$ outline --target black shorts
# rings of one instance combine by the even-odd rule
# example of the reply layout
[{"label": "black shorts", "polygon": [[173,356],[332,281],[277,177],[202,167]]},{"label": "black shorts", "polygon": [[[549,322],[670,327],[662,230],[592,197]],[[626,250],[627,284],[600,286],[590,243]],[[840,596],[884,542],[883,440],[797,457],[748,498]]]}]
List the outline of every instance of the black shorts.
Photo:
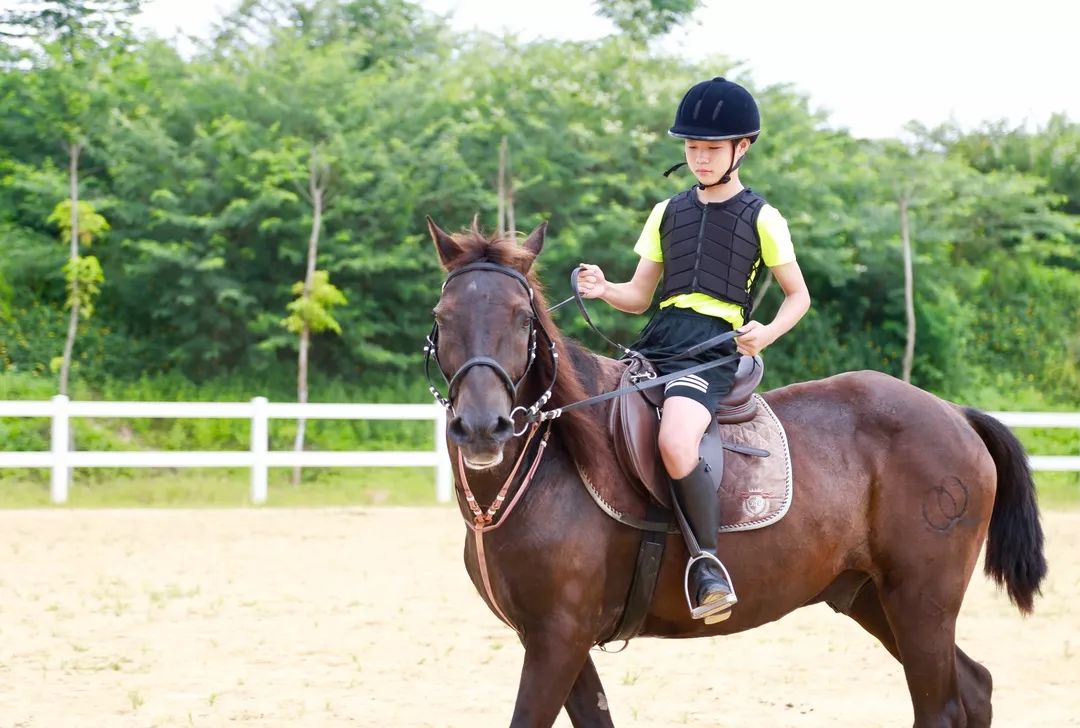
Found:
[{"label": "black shorts", "polygon": [[[629,348],[652,360],[680,353],[704,341],[734,329],[728,321],[691,310],[671,306],[659,310],[641,333],[637,342]],[[738,358],[729,362],[673,380],[664,386],[665,398],[675,396],[688,397],[714,412],[720,400],[731,391],[738,365]],[[688,358],[681,358],[659,363],[655,366],[661,376],[733,354],[737,351],[737,343],[733,339]]]}]

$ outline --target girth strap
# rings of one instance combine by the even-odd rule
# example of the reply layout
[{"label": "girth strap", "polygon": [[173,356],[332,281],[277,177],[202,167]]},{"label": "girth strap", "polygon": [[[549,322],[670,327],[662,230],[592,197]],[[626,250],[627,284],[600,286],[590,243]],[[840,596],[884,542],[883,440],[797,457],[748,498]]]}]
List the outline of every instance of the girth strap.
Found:
[{"label": "girth strap", "polygon": [[[628,641],[640,633],[651,605],[663,557],[667,533],[653,530],[643,530],[635,569],[625,605],[619,623],[613,633],[601,642],[601,646],[614,641]],[[650,521],[670,520],[671,512],[651,502],[647,506],[646,518]]]}]

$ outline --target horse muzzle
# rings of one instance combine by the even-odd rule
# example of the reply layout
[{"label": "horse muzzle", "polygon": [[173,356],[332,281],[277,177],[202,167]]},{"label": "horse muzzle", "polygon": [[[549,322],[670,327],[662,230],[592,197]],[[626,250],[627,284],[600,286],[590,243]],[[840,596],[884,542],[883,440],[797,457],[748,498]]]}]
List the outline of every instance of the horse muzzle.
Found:
[{"label": "horse muzzle", "polygon": [[488,413],[476,413],[465,411],[449,420],[447,431],[452,442],[461,450],[467,465],[472,469],[483,469],[493,467],[502,461],[504,444],[514,435],[514,426],[510,418],[500,414]]}]

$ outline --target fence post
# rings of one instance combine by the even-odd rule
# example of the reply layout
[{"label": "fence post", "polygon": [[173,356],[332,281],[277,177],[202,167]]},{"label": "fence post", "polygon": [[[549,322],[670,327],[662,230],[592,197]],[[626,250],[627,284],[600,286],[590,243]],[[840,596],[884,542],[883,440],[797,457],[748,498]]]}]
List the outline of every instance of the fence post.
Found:
[{"label": "fence post", "polygon": [[69,472],[68,461],[70,426],[68,406],[69,398],[63,394],[52,397],[53,410],[51,420],[51,448],[52,460],[50,493],[53,504],[62,504],[67,502],[69,485]]},{"label": "fence post", "polygon": [[452,482],[452,472],[449,453],[446,442],[446,411],[441,405],[433,405],[436,411],[434,424],[435,450],[437,459],[436,472],[436,497],[438,502],[443,503],[449,502],[451,498]]},{"label": "fence post", "polygon": [[256,397],[251,400],[252,406],[251,435],[250,449],[253,456],[253,460],[251,468],[251,502],[256,505],[265,503],[267,499],[268,468],[265,455],[268,451],[268,424],[267,407],[268,401],[266,397]]}]

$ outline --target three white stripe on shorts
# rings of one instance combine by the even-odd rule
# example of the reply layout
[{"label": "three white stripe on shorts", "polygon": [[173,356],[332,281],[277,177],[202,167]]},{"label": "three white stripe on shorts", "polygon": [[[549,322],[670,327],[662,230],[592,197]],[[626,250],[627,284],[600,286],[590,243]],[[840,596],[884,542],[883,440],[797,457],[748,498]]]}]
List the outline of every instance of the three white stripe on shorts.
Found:
[{"label": "three white stripe on shorts", "polygon": [[671,388],[678,386],[687,386],[698,390],[706,394],[708,390],[708,382],[698,375],[690,374],[668,383],[665,387],[665,393]]}]

